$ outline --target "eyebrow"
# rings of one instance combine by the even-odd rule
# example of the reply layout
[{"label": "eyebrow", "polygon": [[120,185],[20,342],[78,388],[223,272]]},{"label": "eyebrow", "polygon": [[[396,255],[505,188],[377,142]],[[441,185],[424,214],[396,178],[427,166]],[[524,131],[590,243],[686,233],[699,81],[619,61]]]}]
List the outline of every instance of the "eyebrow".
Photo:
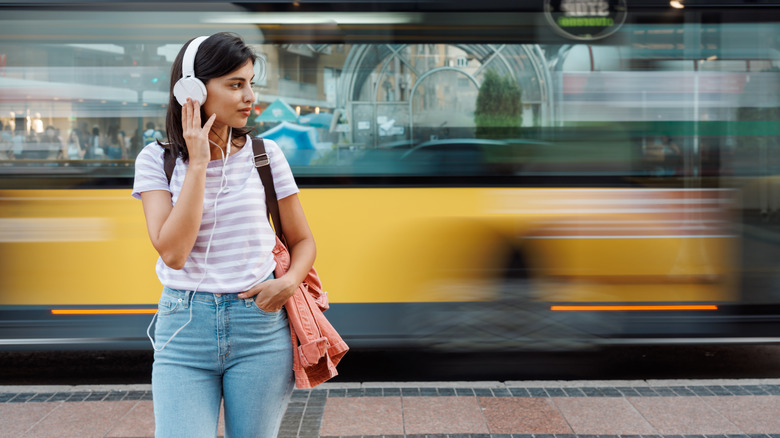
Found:
[{"label": "eyebrow", "polygon": [[[228,78],[227,81],[246,81],[246,79],[242,77],[231,77],[233,78]],[[254,79],[254,75],[250,80]]]}]

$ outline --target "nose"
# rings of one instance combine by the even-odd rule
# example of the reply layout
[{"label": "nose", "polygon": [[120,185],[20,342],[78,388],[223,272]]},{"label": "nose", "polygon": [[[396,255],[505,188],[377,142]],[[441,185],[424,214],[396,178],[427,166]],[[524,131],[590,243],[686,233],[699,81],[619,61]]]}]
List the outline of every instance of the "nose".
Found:
[{"label": "nose", "polygon": [[255,98],[254,92],[250,84],[247,84],[244,89],[244,93],[243,94],[244,101],[249,103],[254,102]]}]

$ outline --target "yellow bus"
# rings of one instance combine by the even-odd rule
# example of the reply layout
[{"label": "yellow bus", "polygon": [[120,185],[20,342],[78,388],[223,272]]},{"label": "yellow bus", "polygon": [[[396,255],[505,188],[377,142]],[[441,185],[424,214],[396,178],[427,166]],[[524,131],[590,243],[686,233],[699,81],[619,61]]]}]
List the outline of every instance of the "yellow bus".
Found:
[{"label": "yellow bus", "polygon": [[267,73],[256,78],[253,123],[257,135],[277,140],[291,163],[318,246],[317,267],[332,305],[326,314],[350,345],[357,348],[437,348],[445,351],[567,349],[619,343],[771,342],[780,339],[778,198],[777,182],[780,57],[774,43],[780,36],[775,6],[675,9],[666,2],[603,1],[599,12],[551,1],[537,4],[451,1],[367,2],[74,2],[59,0],[34,5],[0,0],[0,310],[0,349],[147,349],[146,332],[162,288],[153,270],[157,256],[148,239],[140,203],[130,197],[136,155],[149,139],[163,138],[171,62],[183,43],[195,36],[230,30],[242,36],[268,64]]}]

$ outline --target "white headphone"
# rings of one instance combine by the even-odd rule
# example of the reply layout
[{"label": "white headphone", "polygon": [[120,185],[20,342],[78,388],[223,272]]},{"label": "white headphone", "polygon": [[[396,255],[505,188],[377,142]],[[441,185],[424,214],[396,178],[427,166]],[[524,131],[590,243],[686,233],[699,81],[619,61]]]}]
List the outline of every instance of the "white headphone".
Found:
[{"label": "white headphone", "polygon": [[195,77],[194,67],[194,63],[198,48],[202,42],[206,40],[209,36],[200,36],[191,41],[186,50],[182,62],[182,78],[177,81],[173,89],[173,93],[180,105],[185,106],[187,98],[198,101],[201,106],[205,102],[207,95],[206,88],[202,81]]}]

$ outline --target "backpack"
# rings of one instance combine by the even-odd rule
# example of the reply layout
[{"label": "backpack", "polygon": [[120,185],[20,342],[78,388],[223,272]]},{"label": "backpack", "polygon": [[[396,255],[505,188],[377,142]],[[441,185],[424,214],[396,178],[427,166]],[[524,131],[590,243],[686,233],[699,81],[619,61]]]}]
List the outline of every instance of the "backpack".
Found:
[{"label": "backpack", "polygon": [[143,144],[146,145],[148,144],[156,141],[158,136],[158,131],[156,131],[152,129],[149,129],[143,132]]}]

